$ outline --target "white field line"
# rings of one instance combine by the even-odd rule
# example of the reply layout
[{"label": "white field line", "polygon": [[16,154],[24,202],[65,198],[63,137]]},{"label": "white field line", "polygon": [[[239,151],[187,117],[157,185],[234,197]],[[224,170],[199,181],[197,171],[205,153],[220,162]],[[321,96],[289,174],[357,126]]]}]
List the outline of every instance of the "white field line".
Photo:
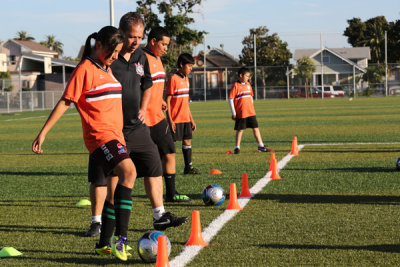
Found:
[{"label": "white field line", "polygon": [[[26,120],[30,119],[45,118],[49,116],[47,115],[45,116],[41,116],[31,117],[19,118],[13,119],[3,120],[6,121],[11,121]],[[69,114],[64,114],[64,116],[78,115],[78,113],[71,113]]]},{"label": "white field line", "polygon": [[[225,210],[222,214],[215,219],[202,231],[202,235],[205,242],[209,243],[216,234],[221,230],[223,226],[237,214],[240,210]],[[202,246],[186,246],[180,254],[170,261],[170,266],[175,267],[182,267],[191,261],[203,248]],[[261,191],[271,180],[271,172],[269,170],[263,178],[259,179],[255,185],[250,189],[250,193],[255,195]],[[286,164],[292,159],[293,155],[287,154],[282,160],[278,162],[278,168],[283,169]],[[241,208],[244,208],[251,199],[252,198],[239,198],[238,202]],[[303,145],[299,145],[299,151],[305,146]]]},{"label": "white field line", "polygon": [[400,142],[356,142],[354,143],[335,143],[317,144],[303,144],[303,146],[334,146],[351,145],[400,145]]}]

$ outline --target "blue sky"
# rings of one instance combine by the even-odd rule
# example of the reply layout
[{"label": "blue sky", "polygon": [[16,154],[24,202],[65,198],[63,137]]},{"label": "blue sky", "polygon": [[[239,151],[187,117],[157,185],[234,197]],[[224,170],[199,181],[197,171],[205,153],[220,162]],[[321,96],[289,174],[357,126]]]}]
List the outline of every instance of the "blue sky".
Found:
[{"label": "blue sky", "polygon": [[[346,0],[327,1],[317,0],[214,0],[202,0],[202,6],[197,8],[194,16],[197,22],[190,27],[200,30],[204,30],[209,33],[206,38],[207,44],[213,47],[219,47],[223,44],[225,50],[236,57],[241,53],[243,37],[249,34],[249,29],[267,25],[271,33],[277,33],[281,39],[287,42],[291,51],[303,48],[318,48],[320,44],[320,35],[326,47],[349,47],[343,33],[347,25],[347,20],[357,16],[363,20],[382,15],[389,21],[395,21],[400,19],[400,0]],[[109,6],[109,0],[1,0],[2,15],[0,17],[0,40],[4,41],[15,36],[18,31],[26,31],[38,41],[46,40],[46,35],[53,35],[64,44],[64,55],[76,57],[81,46],[88,35],[106,25],[110,25]],[[136,10],[136,0],[114,0],[115,22],[117,26],[119,19],[126,12]],[[195,52],[202,50],[204,46],[196,47]]]}]

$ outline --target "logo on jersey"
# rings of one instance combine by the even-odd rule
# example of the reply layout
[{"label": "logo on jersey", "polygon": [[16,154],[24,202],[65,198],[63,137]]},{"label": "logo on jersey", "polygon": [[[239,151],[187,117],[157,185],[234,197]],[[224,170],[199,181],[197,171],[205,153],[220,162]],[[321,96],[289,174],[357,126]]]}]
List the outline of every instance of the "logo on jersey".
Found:
[{"label": "logo on jersey", "polygon": [[135,63],[136,69],[137,74],[141,76],[145,75],[144,74],[144,70],[143,65],[139,63]]},{"label": "logo on jersey", "polygon": [[247,86],[247,87],[250,91],[250,86],[248,85]]},{"label": "logo on jersey", "polygon": [[127,153],[124,147],[124,146],[119,143],[117,144],[118,150],[118,154],[120,154]]}]

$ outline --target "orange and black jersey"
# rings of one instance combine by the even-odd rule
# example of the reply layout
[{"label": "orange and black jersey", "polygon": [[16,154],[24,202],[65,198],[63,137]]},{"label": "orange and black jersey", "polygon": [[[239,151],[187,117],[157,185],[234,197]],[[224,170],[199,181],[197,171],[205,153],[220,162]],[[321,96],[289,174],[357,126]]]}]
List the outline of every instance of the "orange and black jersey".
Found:
[{"label": "orange and black jersey", "polygon": [[167,86],[166,95],[172,97],[170,103],[171,108],[170,112],[172,121],[176,123],[180,123],[191,122],[191,119],[189,105],[189,81],[188,77],[178,72],[169,78]]},{"label": "orange and black jersey", "polygon": [[245,118],[253,116],[257,115],[256,114],[252,100],[253,95],[253,91],[251,85],[248,83],[242,83],[238,81],[233,84],[229,94],[229,98],[234,100],[234,104],[236,113],[236,117],[239,119],[241,118]]},{"label": "orange and black jersey", "polygon": [[143,49],[147,57],[153,85],[151,88],[151,96],[147,107],[145,121],[146,125],[150,127],[157,124],[165,118],[164,114],[162,110],[163,95],[164,91],[166,74],[160,57],[155,56],[152,51],[146,48]]}]

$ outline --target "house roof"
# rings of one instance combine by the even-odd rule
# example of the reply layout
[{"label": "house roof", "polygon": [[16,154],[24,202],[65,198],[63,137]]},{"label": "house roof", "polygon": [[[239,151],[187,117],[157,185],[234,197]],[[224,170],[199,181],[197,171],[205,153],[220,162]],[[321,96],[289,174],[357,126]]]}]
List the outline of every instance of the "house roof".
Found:
[{"label": "house roof", "polygon": [[[78,63],[72,61],[55,58],[51,58],[51,62],[53,66],[63,66],[63,65],[67,67],[75,68]],[[21,54],[22,58],[30,59],[35,61],[44,62],[44,58],[45,57],[32,54],[26,53]]]},{"label": "house roof", "polygon": [[44,46],[39,43],[32,41],[19,40],[13,39],[8,40],[16,43],[19,45],[24,47],[33,52],[39,52],[52,54],[57,55],[59,54],[57,52],[50,49],[45,46]]},{"label": "house roof", "polygon": [[[224,50],[216,48],[212,48],[207,52],[206,57],[207,62],[214,65],[210,67],[224,67],[241,66],[239,60],[235,58]],[[197,63],[197,59],[203,59],[203,54],[199,54],[199,55],[194,58]]]},{"label": "house roof", "polygon": [[[365,58],[369,60],[371,59],[370,51],[370,47],[354,47],[352,48],[329,48],[329,50],[334,52],[344,58],[352,60],[355,59],[363,59]],[[321,49],[296,49],[294,55],[293,60],[297,60],[305,56],[310,57],[312,57],[320,53]],[[328,48],[324,47],[323,50],[328,50]]]}]

